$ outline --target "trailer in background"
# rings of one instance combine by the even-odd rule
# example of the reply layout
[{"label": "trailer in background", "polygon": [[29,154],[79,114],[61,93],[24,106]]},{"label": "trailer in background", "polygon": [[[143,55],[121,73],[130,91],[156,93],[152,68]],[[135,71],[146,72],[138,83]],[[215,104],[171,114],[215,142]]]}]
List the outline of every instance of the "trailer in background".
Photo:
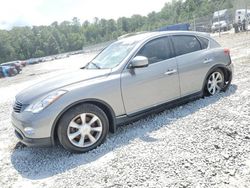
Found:
[{"label": "trailer in background", "polygon": [[174,31],[178,30],[187,31],[189,30],[190,24],[188,23],[182,23],[180,24],[170,25],[162,27],[156,30],[157,31]]},{"label": "trailer in background", "polygon": [[249,23],[250,19],[250,9],[237,9],[235,12],[235,22],[237,23],[241,22],[239,23],[243,23],[244,20],[248,20]]},{"label": "trailer in background", "polygon": [[[179,23],[181,24],[169,25],[165,26],[157,29],[153,31],[179,31],[177,30],[182,31],[186,31],[190,30],[189,27],[190,29],[190,24],[188,23]],[[148,32],[147,31],[144,31],[140,32],[128,33],[124,35],[118,37],[118,40],[132,36],[144,33]]]},{"label": "trailer in background", "polygon": [[235,11],[235,15],[234,26],[233,24],[234,28],[236,34],[237,33],[241,31],[246,31],[247,29],[247,27],[250,23],[250,10],[248,9],[238,9]]}]

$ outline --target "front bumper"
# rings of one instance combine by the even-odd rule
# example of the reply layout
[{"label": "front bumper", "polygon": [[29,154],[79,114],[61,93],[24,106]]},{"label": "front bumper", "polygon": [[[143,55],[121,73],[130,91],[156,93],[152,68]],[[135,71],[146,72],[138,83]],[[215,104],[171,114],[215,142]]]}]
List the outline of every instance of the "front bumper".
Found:
[{"label": "front bumper", "polygon": [[[15,134],[20,141],[24,144],[28,146],[49,146],[53,145],[53,141],[51,135],[51,127],[52,123],[45,118],[40,118],[36,115],[32,115],[32,114],[27,112],[17,113],[13,112],[11,118],[12,124],[15,130]],[[31,128],[35,132],[27,132],[26,130],[27,128]]]},{"label": "front bumper", "polygon": [[20,141],[21,142],[27,146],[39,146],[43,147],[48,146],[52,146],[52,142],[50,137],[48,138],[29,138],[25,137],[23,133],[21,132],[23,131],[21,131],[16,128],[15,129],[15,134],[16,136]]},{"label": "front bumper", "polygon": [[213,32],[214,30],[214,32],[217,31],[222,30],[228,27],[229,26],[223,25],[225,26],[215,26],[211,28]]}]

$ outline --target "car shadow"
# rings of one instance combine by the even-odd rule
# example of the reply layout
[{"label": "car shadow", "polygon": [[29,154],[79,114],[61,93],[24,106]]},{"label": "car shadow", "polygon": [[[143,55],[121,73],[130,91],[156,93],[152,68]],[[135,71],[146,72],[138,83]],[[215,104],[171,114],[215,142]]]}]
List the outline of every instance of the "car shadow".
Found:
[{"label": "car shadow", "polygon": [[[106,155],[112,155],[112,151],[120,148],[120,147],[128,144],[135,139],[140,139],[145,142],[154,142],[158,139],[150,137],[150,133],[164,127],[169,126],[180,118],[182,118],[194,113],[199,110],[221,99],[229,96],[235,93],[237,89],[237,85],[231,85],[226,93],[221,93],[215,96],[203,98],[188,103],[184,105],[169,109],[157,114],[153,114],[131,124],[118,127],[117,132],[109,135],[105,143],[96,149],[84,154],[73,154],[67,151],[60,146],[58,146],[47,148],[31,148],[22,146],[18,142],[11,155],[11,161],[14,168],[24,177],[32,180],[36,180],[50,177],[70,170],[82,165],[85,165],[98,160]],[[160,122],[157,117],[162,117]]]}]

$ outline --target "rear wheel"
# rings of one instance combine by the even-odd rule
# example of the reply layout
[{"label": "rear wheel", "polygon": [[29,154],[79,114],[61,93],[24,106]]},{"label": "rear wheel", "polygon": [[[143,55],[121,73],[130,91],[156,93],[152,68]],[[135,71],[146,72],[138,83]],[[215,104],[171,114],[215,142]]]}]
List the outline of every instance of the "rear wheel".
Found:
[{"label": "rear wheel", "polygon": [[218,93],[222,90],[223,90],[225,82],[224,73],[219,69],[217,69],[213,71],[208,77],[207,82],[206,80],[205,93],[207,95],[214,95]]},{"label": "rear wheel", "polygon": [[104,112],[98,107],[94,105],[90,104],[83,104],[72,108],[65,113],[61,119],[59,123],[58,132],[57,130],[59,140],[62,146],[66,149],[72,152],[82,153],[83,152],[87,152],[97,147],[103,143],[107,135],[109,128],[108,118]]}]

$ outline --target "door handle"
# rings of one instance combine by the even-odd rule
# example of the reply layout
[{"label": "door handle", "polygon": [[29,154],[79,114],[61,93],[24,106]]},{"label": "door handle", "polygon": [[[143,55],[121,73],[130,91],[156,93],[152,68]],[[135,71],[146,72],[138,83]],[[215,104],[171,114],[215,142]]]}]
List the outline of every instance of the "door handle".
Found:
[{"label": "door handle", "polygon": [[167,75],[171,75],[177,72],[177,70],[175,69],[171,69],[169,70],[163,74]]},{"label": "door handle", "polygon": [[207,59],[209,58],[205,59],[203,63],[206,64],[214,62],[213,61],[213,59]]}]

